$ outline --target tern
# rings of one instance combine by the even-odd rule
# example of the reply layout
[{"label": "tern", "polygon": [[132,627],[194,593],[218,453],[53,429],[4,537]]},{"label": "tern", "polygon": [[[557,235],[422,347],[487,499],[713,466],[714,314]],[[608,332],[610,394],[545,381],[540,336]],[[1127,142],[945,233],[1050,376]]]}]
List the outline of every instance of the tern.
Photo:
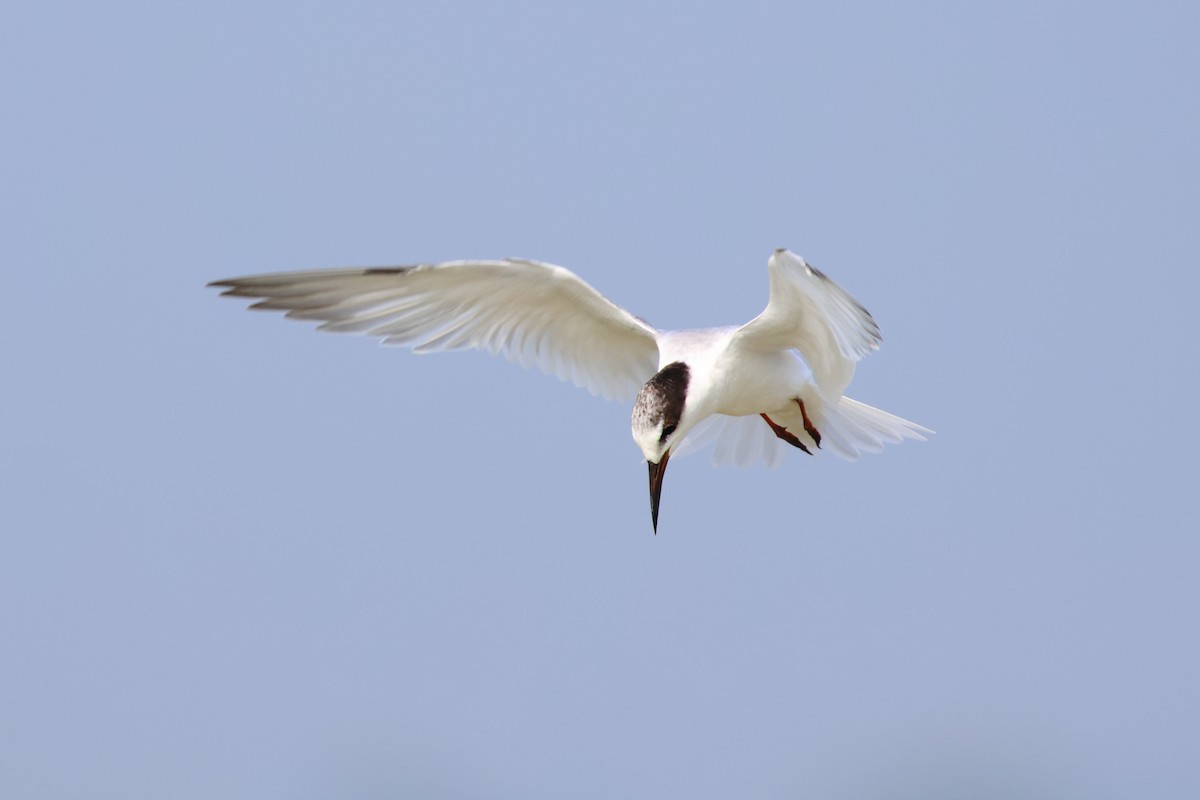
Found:
[{"label": "tern", "polygon": [[394,267],[321,269],[233,278],[210,283],[230,296],[258,299],[250,308],[285,311],[288,318],[321,322],[318,331],[363,333],[381,338],[384,344],[406,346],[419,353],[470,348],[487,350],[527,367],[533,366],[612,400],[634,398],[631,433],[648,465],[652,526],[656,534],[664,474],[671,456],[715,442],[714,463],[778,465],[789,446],[810,454],[824,447],[849,460],[905,439],[924,439],[929,429],[842,395],[860,359],[881,344],[880,330],[868,310],[826,276],[790,250],[777,249],[769,259],[770,298],[762,314],[742,326],[662,331],[613,303],[568,269],[526,259],[468,260]]}]

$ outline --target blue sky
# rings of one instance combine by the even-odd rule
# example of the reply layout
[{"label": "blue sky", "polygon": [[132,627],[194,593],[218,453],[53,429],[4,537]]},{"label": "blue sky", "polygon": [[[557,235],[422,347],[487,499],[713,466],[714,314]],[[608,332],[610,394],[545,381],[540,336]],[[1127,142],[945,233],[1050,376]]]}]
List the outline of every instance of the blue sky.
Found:
[{"label": "blue sky", "polygon": [[[0,246],[6,278],[0,405],[0,793],[7,797],[235,798],[988,797],[1196,797],[1200,738],[1196,360],[1189,350],[1197,280],[1199,14],[1190,3],[498,4],[467,3],[16,4],[0,26]],[[212,279],[268,271],[518,255],[560,263],[659,328],[742,323],[766,303],[766,257],[781,245],[801,253],[864,302],[883,328],[885,347],[862,363],[850,395],[936,429],[937,437],[852,463],[796,455],[778,470],[713,470],[704,454],[672,462],[657,538],[649,530],[644,466],[628,432],[628,408],[480,353],[419,357],[250,312],[202,287]]]}]

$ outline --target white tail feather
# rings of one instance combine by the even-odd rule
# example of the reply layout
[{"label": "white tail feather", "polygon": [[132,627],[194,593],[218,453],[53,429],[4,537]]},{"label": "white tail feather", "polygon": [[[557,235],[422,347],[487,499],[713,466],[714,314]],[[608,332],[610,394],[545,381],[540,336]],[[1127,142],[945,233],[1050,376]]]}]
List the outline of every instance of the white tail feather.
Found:
[{"label": "white tail feather", "polygon": [[885,444],[898,443],[905,439],[924,440],[932,431],[920,425],[879,409],[843,396],[839,402],[821,409],[823,420],[816,425],[822,436],[821,446],[848,460],[855,460],[861,452],[879,452]]},{"label": "white tail feather", "polygon": [[[905,439],[924,440],[932,431],[917,424],[847,397],[830,407],[815,396],[805,399],[806,409],[822,438],[820,447],[847,460],[856,460],[860,453],[881,451],[885,444],[898,443]],[[698,424],[672,453],[676,456],[688,455],[715,443],[713,451],[713,465],[748,467],[761,463],[773,468],[781,465],[786,454],[796,449],[775,436],[769,426],[758,415],[737,417],[715,414]],[[814,454],[820,453],[803,429],[802,417],[797,406],[794,414],[772,414],[774,421],[784,426],[808,445]]]}]

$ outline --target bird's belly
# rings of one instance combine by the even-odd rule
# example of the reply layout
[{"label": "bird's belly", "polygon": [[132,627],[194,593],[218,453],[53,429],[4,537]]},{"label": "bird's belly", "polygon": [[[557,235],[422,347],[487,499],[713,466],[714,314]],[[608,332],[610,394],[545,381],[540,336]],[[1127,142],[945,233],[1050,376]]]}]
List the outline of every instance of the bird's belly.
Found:
[{"label": "bird's belly", "polygon": [[790,352],[764,354],[745,354],[723,368],[720,383],[723,387],[715,409],[716,413],[732,416],[743,416],[767,413],[791,405],[802,389],[810,380],[810,374],[805,364]]}]

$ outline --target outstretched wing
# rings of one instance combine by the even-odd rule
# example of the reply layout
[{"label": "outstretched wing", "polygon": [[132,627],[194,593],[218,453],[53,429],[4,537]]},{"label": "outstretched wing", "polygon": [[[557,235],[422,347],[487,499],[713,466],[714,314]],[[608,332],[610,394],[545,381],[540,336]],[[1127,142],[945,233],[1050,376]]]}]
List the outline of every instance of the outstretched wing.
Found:
[{"label": "outstretched wing", "polygon": [[856,362],[869,352],[878,348],[881,341],[879,328],[867,310],[850,295],[800,257],[781,248],[769,259],[770,293],[768,305],[760,315],[737,331],[733,342],[736,346],[752,351],[797,350],[811,369],[817,386],[823,395],[830,398],[839,397],[853,376]]},{"label": "outstretched wing", "polygon": [[508,259],[495,261],[460,261],[399,267],[319,270],[261,275],[215,281],[209,285],[226,288],[225,295],[262,299],[251,308],[287,311],[288,318],[321,321],[320,331],[364,333],[382,338],[384,344],[410,346],[416,353],[469,348],[484,349],[527,367],[533,366],[610,399],[631,398],[657,368],[658,354],[655,329],[613,303],[567,269],[535,261]]}]

